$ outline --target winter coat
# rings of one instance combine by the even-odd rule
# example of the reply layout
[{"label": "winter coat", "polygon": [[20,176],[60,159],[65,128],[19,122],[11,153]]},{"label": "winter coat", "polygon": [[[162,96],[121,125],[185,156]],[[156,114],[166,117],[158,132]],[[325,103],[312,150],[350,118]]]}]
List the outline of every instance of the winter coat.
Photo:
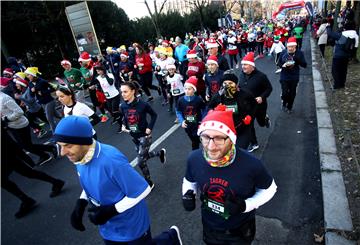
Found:
[{"label": "winter coat", "polygon": [[321,25],[317,31],[316,34],[319,36],[318,45],[325,44],[327,44],[327,40],[328,36],[326,29],[327,25],[327,23],[323,23],[325,24],[321,24]]}]

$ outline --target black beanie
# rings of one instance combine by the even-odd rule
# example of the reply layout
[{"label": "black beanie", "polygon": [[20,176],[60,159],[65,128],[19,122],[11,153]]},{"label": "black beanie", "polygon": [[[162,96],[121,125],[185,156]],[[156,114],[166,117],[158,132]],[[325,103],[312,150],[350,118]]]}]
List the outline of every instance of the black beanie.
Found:
[{"label": "black beanie", "polygon": [[221,83],[222,83],[227,80],[233,81],[234,83],[238,84],[238,77],[233,73],[224,73],[223,78],[222,76]]}]

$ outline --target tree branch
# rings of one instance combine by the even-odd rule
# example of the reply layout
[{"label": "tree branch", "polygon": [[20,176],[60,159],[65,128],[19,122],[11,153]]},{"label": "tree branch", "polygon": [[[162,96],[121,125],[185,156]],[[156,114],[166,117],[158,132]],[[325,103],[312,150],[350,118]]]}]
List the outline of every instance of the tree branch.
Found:
[{"label": "tree branch", "polygon": [[161,6],[159,11],[159,15],[161,13],[164,7],[166,2],[168,1],[166,0],[164,0],[164,1]]}]

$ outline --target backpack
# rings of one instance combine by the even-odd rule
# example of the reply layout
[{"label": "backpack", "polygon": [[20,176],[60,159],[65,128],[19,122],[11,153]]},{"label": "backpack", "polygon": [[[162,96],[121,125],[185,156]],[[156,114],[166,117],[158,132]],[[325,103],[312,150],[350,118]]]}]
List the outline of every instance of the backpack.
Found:
[{"label": "backpack", "polygon": [[355,38],[345,37],[346,39],[344,43],[342,45],[341,43],[341,48],[347,53],[352,54],[354,52],[355,48]]}]

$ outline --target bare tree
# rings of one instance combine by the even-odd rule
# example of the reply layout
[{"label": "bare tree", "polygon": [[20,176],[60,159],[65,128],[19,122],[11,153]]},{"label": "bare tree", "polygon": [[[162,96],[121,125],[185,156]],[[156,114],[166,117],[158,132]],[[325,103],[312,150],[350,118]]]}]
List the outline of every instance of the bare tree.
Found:
[{"label": "bare tree", "polygon": [[147,0],[144,0],[144,4],[145,4],[149,13],[150,17],[155,29],[157,38],[161,38],[161,32],[159,22],[159,16],[162,12],[167,1],[168,0],[163,0],[163,3],[162,1],[161,5],[159,10],[158,7],[157,0],[153,0],[154,11],[151,11]]},{"label": "bare tree", "polygon": [[204,29],[204,9],[208,4],[209,6],[209,0],[187,0],[185,1],[190,7],[190,8],[199,12],[200,23],[201,29]]}]

